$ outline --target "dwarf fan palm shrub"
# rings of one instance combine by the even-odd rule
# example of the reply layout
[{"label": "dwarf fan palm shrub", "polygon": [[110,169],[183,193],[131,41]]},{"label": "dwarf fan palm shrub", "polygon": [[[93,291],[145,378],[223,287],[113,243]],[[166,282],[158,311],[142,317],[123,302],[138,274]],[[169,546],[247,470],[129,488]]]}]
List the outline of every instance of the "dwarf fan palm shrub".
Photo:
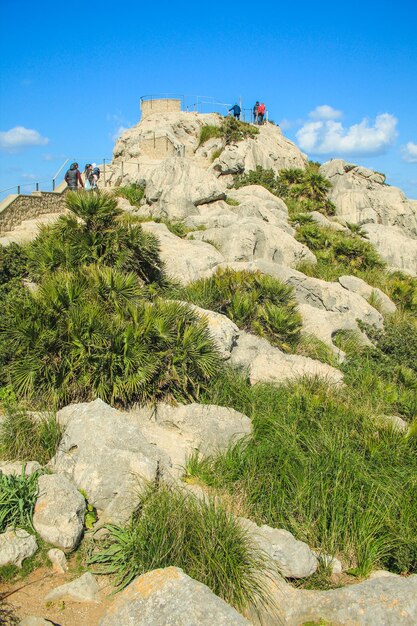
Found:
[{"label": "dwarf fan palm shrub", "polygon": [[33,473],[29,476],[25,476],[25,470],[23,466],[21,475],[7,475],[0,473],[0,533],[5,531],[9,528],[21,528],[29,530],[33,530],[32,521],[33,513],[38,494],[38,483],[39,471]]}]

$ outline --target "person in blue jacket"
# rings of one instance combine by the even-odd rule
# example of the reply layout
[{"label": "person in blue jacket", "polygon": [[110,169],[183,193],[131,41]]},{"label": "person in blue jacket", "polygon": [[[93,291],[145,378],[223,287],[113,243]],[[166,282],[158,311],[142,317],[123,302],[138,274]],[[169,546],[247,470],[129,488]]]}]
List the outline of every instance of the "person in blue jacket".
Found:
[{"label": "person in blue jacket", "polygon": [[239,105],[238,104],[234,104],[229,110],[229,112],[232,111],[235,118],[239,120],[240,119],[241,109]]}]

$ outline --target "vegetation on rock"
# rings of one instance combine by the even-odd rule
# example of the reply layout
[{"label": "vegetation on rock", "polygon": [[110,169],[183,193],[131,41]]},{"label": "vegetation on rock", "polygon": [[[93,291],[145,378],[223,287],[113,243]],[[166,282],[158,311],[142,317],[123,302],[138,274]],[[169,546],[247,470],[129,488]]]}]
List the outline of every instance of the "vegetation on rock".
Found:
[{"label": "vegetation on rock", "polygon": [[136,183],[131,183],[131,184],[118,187],[114,191],[114,196],[124,198],[128,200],[132,206],[140,207],[141,200],[143,199],[145,191],[145,187]]},{"label": "vegetation on rock", "polygon": [[198,148],[210,139],[215,138],[221,138],[225,146],[237,143],[247,138],[254,137],[259,134],[259,129],[254,126],[236,119],[236,118],[229,116],[224,118],[219,126],[206,124],[201,128],[198,145]]},{"label": "vegetation on rock", "polygon": [[7,475],[0,473],[0,532],[4,532],[9,528],[14,529],[18,528],[33,531],[32,519],[34,509],[38,494],[38,480],[39,472],[35,472],[26,477],[23,465],[21,476]]},{"label": "vegetation on rock", "polygon": [[41,465],[45,465],[55,454],[62,436],[62,429],[53,414],[35,414],[12,405],[7,407],[5,415],[0,423],[0,460],[38,461]]}]

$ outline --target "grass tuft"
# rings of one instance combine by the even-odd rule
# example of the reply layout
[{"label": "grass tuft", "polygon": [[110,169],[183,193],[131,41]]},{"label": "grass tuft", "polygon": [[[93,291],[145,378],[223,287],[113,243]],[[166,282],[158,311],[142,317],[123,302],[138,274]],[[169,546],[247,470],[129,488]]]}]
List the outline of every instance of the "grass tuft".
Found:
[{"label": "grass tuft", "polygon": [[53,414],[34,414],[18,408],[8,407],[0,425],[0,458],[4,460],[37,461],[43,466],[55,455],[62,436],[62,429]]}]

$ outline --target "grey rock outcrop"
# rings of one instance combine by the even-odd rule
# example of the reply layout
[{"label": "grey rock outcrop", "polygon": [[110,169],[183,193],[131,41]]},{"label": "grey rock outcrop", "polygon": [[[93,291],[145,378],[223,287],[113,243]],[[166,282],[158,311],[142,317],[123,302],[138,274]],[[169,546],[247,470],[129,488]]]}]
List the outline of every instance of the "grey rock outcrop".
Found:
[{"label": "grey rock outcrop", "polygon": [[47,554],[50,561],[53,567],[54,572],[58,574],[62,574],[68,571],[68,566],[67,562],[66,557],[63,551],[58,549],[50,549]]},{"label": "grey rock outcrop", "polygon": [[287,530],[274,528],[264,525],[260,527],[248,519],[240,518],[240,522],[249,533],[253,540],[271,559],[273,563],[277,566],[279,572],[282,576],[290,578],[304,578],[313,574],[318,569],[318,560],[314,554],[306,543],[298,540]]},{"label": "grey rock outcrop", "polygon": [[201,241],[212,242],[221,253],[227,262],[250,262],[256,260],[263,260],[294,267],[302,261],[316,263],[316,257],[307,247],[297,241],[287,232],[278,227],[253,217],[249,217],[238,220],[233,224],[223,228],[213,228],[202,231],[196,231],[186,237]]},{"label": "grey rock outcrop", "polygon": [[25,476],[29,476],[35,472],[41,469],[41,465],[36,461],[17,461],[13,462],[0,462],[0,474],[8,475],[21,476],[23,467],[24,465],[24,472]]},{"label": "grey rock outcrop", "polygon": [[77,546],[83,533],[84,517],[86,509],[85,499],[72,482],[67,477],[52,474],[40,476],[38,483],[39,493],[34,512],[33,519],[34,527],[44,541],[60,548],[71,551]]},{"label": "grey rock outcrop", "polygon": [[8,530],[0,535],[0,567],[7,565],[14,565],[18,567],[21,567],[24,560],[34,555],[37,550],[37,543],[35,537],[22,529],[18,529],[14,530]]},{"label": "grey rock outcrop", "polygon": [[151,232],[156,235],[159,241],[161,250],[161,259],[166,263],[167,269],[167,273],[173,278],[183,284],[187,284],[201,277],[209,270],[213,269],[220,263],[224,261],[222,254],[210,244],[201,241],[185,240],[171,233],[164,224],[151,222],[143,223],[143,229],[147,232]]},{"label": "grey rock outcrop", "polygon": [[194,305],[189,305],[197,314],[206,320],[208,329],[211,336],[214,341],[222,359],[226,360],[230,358],[231,352],[236,343],[240,331],[236,324],[226,316],[216,312],[200,308]]},{"label": "grey rock outcrop", "polygon": [[52,622],[41,617],[35,616],[28,616],[19,622],[19,626],[53,626],[53,622]]},{"label": "grey rock outcrop", "polygon": [[160,451],[150,444],[137,424],[133,423],[128,415],[120,412],[98,399],[92,402],[79,404],[66,411],[67,426],[57,454],[50,462],[50,467],[60,475],[67,476],[78,488],[86,491],[89,501],[103,512],[103,520],[119,523],[127,520],[137,501],[137,490],[143,480],[151,481],[170,464],[170,460]]},{"label": "grey rock outcrop", "polygon": [[98,595],[100,589],[94,576],[89,572],[87,572],[80,577],[70,582],[60,586],[54,589],[47,594],[45,598],[45,602],[52,602],[60,600],[64,600],[76,602],[99,602]]},{"label": "grey rock outcrop", "polygon": [[187,576],[181,569],[174,567],[151,571],[137,578],[123,591],[119,594],[100,621],[98,626],[126,626],[130,624],[137,626],[166,626],[170,624],[178,626],[248,626],[249,622],[221,599],[211,592],[209,588]]},{"label": "grey rock outcrop", "polygon": [[330,199],[336,204],[336,214],[348,222],[360,224],[371,223],[398,227],[409,236],[417,237],[417,212],[413,202],[408,200],[400,189],[385,184],[385,176],[372,170],[346,162],[340,159],[334,159],[322,165],[320,171],[332,184]]},{"label": "grey rock outcrop", "polygon": [[367,238],[390,268],[390,269],[403,271],[412,275],[417,275],[417,239],[407,236],[402,229],[398,227],[379,224],[364,224],[362,228],[366,232]]},{"label": "grey rock outcrop", "polygon": [[331,384],[340,385],[343,380],[343,374],[336,368],[316,360],[302,356],[286,354],[277,348],[270,345],[268,341],[258,337],[242,331],[239,336],[236,346],[232,352],[230,361],[231,365],[243,370],[248,371],[250,383],[253,385],[259,382],[278,384],[293,380],[303,376],[310,377],[315,377],[325,380]]},{"label": "grey rock outcrop", "polygon": [[390,314],[396,312],[396,306],[392,300],[382,291],[378,288],[369,286],[364,280],[354,276],[344,276],[339,277],[338,281],[346,290],[359,294],[368,301],[373,296],[377,298],[379,308],[383,314]]},{"label": "grey rock outcrop", "polygon": [[194,452],[198,451],[205,455],[215,454],[226,450],[230,444],[251,433],[252,428],[250,419],[236,410],[220,406],[195,404],[172,406],[160,402],[153,408],[143,408],[135,410],[130,413],[149,441],[159,447],[171,458],[175,470],[182,473],[186,460]]}]

